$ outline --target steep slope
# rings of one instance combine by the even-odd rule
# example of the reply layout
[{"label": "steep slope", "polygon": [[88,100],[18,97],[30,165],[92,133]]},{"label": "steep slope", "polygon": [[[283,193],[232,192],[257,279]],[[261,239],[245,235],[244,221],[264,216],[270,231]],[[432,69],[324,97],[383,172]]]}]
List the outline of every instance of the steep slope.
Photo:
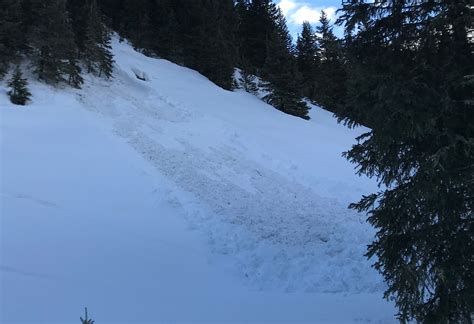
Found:
[{"label": "steep slope", "polygon": [[349,130],[340,125],[326,112],[314,107],[311,122],[285,115],[246,93],[223,91],[196,72],[165,61],[145,57],[126,44],[113,40],[117,64],[112,82],[89,78],[83,90],[56,89],[37,83],[32,83],[33,103],[23,109],[10,105],[4,92],[0,95],[1,117],[1,177],[2,257],[1,262],[2,322],[75,322],[83,306],[89,306],[97,323],[184,322],[296,322],[347,323],[368,321],[391,322],[394,309],[382,300],[383,283],[362,254],[374,234],[362,216],[346,209],[347,204],[375,188],[374,181],[354,176],[353,167],[340,156],[363,130]]}]

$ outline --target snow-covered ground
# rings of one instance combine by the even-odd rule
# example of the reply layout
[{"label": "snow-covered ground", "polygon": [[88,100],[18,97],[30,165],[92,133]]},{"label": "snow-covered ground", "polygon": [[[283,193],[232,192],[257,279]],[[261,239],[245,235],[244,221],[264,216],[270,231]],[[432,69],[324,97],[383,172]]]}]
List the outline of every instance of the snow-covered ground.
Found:
[{"label": "snow-covered ground", "polygon": [[[338,125],[329,113],[314,107],[311,122],[285,115],[247,93],[223,91],[196,72],[164,61],[144,57],[125,44],[114,41],[117,65],[115,77],[111,82],[88,77],[83,90],[57,89],[32,81],[33,103],[25,107],[12,106],[8,100],[4,83],[0,88],[1,162],[1,286],[0,323],[77,323],[85,305],[97,323],[296,323],[394,323],[394,306],[382,300],[383,282],[362,254],[374,233],[363,217],[347,209],[348,203],[376,189],[375,181],[355,176],[353,167],[340,156],[364,129],[350,130]],[[138,73],[148,81],[136,79]]]}]

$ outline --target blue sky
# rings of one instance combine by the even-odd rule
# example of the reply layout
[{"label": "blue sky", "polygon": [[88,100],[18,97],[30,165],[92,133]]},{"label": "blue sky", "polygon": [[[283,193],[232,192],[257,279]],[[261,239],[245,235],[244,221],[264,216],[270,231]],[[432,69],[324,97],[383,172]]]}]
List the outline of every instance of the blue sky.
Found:
[{"label": "blue sky", "polygon": [[[314,25],[317,25],[320,15],[321,10],[324,10],[333,23],[336,18],[336,10],[340,8],[342,0],[274,0],[282,10],[286,17],[288,22],[289,28],[294,38],[296,38],[297,34],[300,32],[303,21],[308,21]],[[341,28],[337,27],[335,29],[336,34],[340,35],[342,33]]]}]

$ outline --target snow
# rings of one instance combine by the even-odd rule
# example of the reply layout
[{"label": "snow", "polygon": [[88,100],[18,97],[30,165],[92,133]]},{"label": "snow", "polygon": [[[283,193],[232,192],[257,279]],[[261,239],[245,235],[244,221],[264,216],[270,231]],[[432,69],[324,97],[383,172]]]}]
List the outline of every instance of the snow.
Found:
[{"label": "snow", "polygon": [[58,89],[30,80],[33,102],[25,107],[12,106],[8,100],[4,83],[0,88],[1,162],[1,295],[0,322],[5,323],[76,323],[86,305],[95,323],[263,323],[365,323],[395,323],[393,305],[381,299],[385,284],[363,255],[374,234],[363,216],[347,209],[349,203],[376,189],[375,181],[355,176],[353,168],[341,155],[365,129],[349,130],[338,124],[329,113],[314,106],[311,112],[312,120],[306,121],[283,114],[243,91],[230,92],[218,88],[198,73],[163,60],[148,58],[115,39],[113,46],[117,64],[113,81],[106,81],[87,76],[83,90]]}]

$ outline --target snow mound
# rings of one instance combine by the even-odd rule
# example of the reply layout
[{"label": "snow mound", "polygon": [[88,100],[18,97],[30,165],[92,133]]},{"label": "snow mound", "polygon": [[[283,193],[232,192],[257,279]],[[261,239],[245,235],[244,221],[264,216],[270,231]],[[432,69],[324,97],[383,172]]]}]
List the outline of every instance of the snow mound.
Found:
[{"label": "snow mound", "polygon": [[132,68],[133,73],[135,74],[136,78],[142,81],[150,81],[150,79],[148,75],[144,72],[139,70],[140,69]]}]

